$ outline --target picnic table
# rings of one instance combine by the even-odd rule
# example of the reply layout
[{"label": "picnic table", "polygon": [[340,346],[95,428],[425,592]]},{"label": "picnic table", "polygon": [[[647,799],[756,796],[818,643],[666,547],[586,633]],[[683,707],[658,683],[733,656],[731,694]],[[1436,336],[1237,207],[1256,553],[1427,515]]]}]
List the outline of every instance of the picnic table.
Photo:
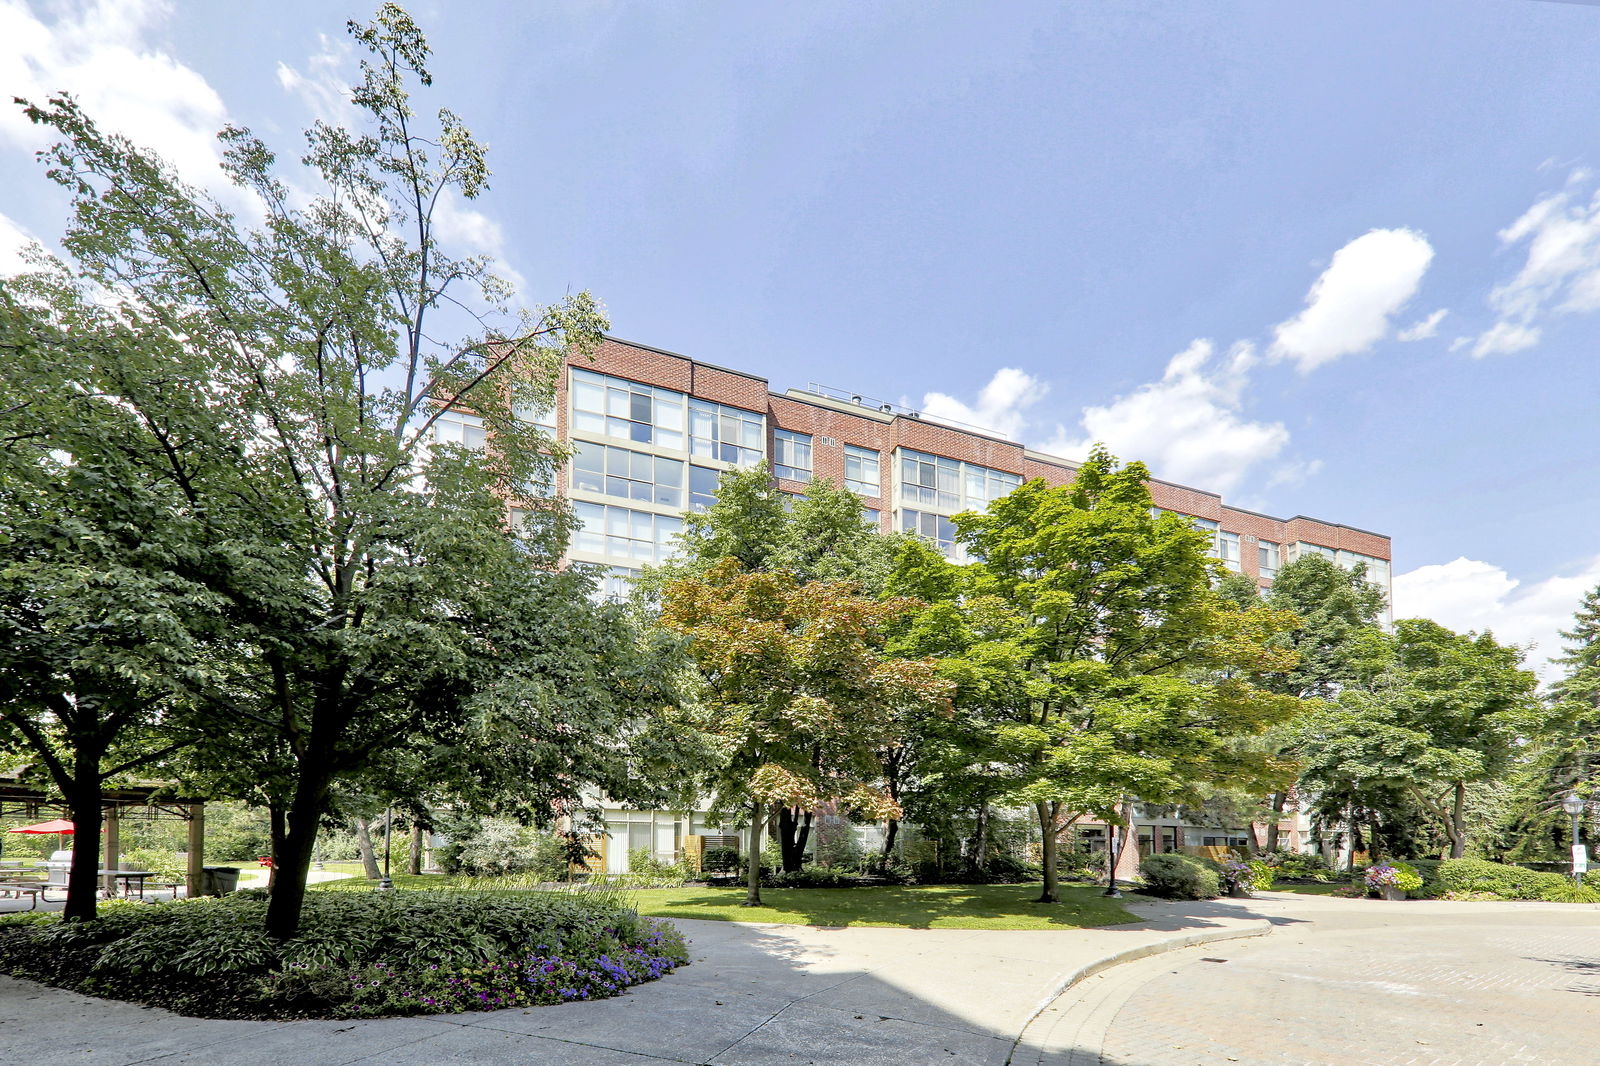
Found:
[{"label": "picnic table", "polygon": [[51,886],[42,878],[31,878],[15,876],[14,871],[0,871],[0,893],[20,899],[25,895],[31,898],[31,909],[36,909],[45,891]]},{"label": "picnic table", "polygon": [[145,870],[118,870],[102,869],[97,874],[102,878],[109,877],[122,882],[122,890],[125,898],[133,898],[133,890],[137,881],[138,898],[143,899],[145,882],[150,878],[157,875],[155,871]]}]

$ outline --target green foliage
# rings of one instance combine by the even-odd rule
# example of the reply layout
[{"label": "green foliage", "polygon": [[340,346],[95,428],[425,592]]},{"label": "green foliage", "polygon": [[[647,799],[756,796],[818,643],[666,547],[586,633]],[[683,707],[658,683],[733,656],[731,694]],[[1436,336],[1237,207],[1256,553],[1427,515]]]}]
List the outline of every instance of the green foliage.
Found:
[{"label": "green foliage", "polygon": [[686,862],[657,859],[648,848],[631,849],[628,854],[628,875],[641,883],[647,883],[653,886],[669,886],[682,885],[690,879],[692,872]]},{"label": "green foliage", "polygon": [[979,513],[956,516],[957,534],[975,561],[954,579],[929,561],[910,575],[932,590],[952,588],[952,597],[923,611],[903,640],[926,654],[939,655],[941,672],[957,684],[957,715],[942,739],[953,756],[981,773],[954,772],[955,781],[1000,793],[996,802],[1033,807],[1044,839],[1044,901],[1055,896],[1057,832],[1071,811],[1119,822],[1128,796],[1156,803],[1197,802],[1206,786],[1224,785],[1263,790],[1284,780],[1288,767],[1240,742],[1297,712],[1297,700],[1265,691],[1261,678],[1293,665],[1293,655],[1268,646],[1291,619],[1269,608],[1244,609],[1218,596],[1210,584],[1221,569],[1209,558],[1209,540],[1180,515],[1152,513],[1147,470],[1138,462],[1122,467],[1103,449],[1097,449],[1066,488],[1031,480]]},{"label": "green foliage", "polygon": [[474,826],[460,840],[453,840],[445,856],[447,873],[459,871],[474,876],[492,877],[513,874],[529,874],[538,879],[550,881],[565,880],[567,875],[567,851],[565,842],[555,834],[523,826],[501,819],[486,819]]},{"label": "green foliage", "polygon": [[1559,883],[1554,883],[1543,889],[1539,897],[1542,901],[1587,904],[1600,903],[1600,889],[1563,878]]},{"label": "green foliage", "polygon": [[800,888],[832,888],[847,887],[854,884],[855,880],[847,871],[836,868],[806,863],[798,871],[786,872],[778,872],[764,882],[777,887]]},{"label": "green foliage", "polygon": [[1273,869],[1276,877],[1307,880],[1328,881],[1332,875],[1328,863],[1320,853],[1309,853],[1278,851],[1261,852],[1257,858]]},{"label": "green foliage", "polygon": [[1259,890],[1271,890],[1275,882],[1276,872],[1269,864],[1259,860],[1249,860],[1248,865],[1251,873],[1250,882],[1250,887]]},{"label": "green foliage", "polygon": [[716,847],[706,849],[702,863],[702,869],[708,873],[737,873],[742,865],[738,849],[729,847]]},{"label": "green foliage", "polygon": [[[1451,859],[1438,862],[1427,886],[1427,894],[1431,896],[1456,895],[1466,893],[1487,893],[1499,898],[1518,900],[1538,900],[1545,892],[1554,890],[1567,879],[1558,873],[1537,871],[1475,859]],[[1427,870],[1427,864],[1415,863],[1420,872]]]},{"label": "green foliage", "polygon": [[1370,889],[1395,888],[1405,893],[1418,892],[1423,886],[1423,878],[1413,866],[1403,861],[1373,863],[1364,872],[1364,883]]},{"label": "green foliage", "polygon": [[84,992],[157,1004],[191,1014],[223,1017],[364,1016],[480,1010],[608,996],[688,962],[683,940],[675,931],[597,894],[531,893],[514,898],[398,892],[386,895],[318,893],[308,899],[299,935],[285,942],[272,941],[262,932],[266,901],[237,897],[148,905],[108,905],[95,923],[31,922],[0,925],[0,970]]},{"label": "green foliage", "polygon": [[163,849],[149,848],[142,848],[124,852],[122,856],[123,869],[150,870],[156,873],[160,879],[179,883],[187,877],[187,859],[174,852]]},{"label": "green foliage", "polygon": [[1140,874],[1144,882],[1143,892],[1172,899],[1193,900],[1215,898],[1221,891],[1220,873],[1216,864],[1200,858],[1179,853],[1146,856],[1140,863]]},{"label": "green foliage", "polygon": [[1307,785],[1320,793],[1320,810],[1329,818],[1388,811],[1387,821],[1404,822],[1407,806],[1432,823],[1437,833],[1451,841],[1454,854],[1463,854],[1467,841],[1466,801],[1468,784],[1493,780],[1507,771],[1521,755],[1526,740],[1546,728],[1549,716],[1535,696],[1536,678],[1522,667],[1522,650],[1498,644],[1490,634],[1457,634],[1426,619],[1398,621],[1394,635],[1368,633],[1360,646],[1366,679],[1361,688],[1351,688],[1302,721],[1297,742]]}]

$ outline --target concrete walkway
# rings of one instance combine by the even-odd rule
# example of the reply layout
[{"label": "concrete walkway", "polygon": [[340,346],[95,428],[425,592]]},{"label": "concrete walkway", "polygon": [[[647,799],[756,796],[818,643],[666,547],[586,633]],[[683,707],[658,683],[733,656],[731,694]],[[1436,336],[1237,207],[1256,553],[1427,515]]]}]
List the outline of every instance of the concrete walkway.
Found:
[{"label": "concrete walkway", "polygon": [[248,1022],[193,1019],[0,977],[0,1044],[6,1060],[38,1066],[111,1066],[244,1063],[313,1066],[340,1064],[534,1063],[561,1066],[844,1063],[856,1064],[1003,1063],[1029,1060],[1029,1025],[1069,984],[1117,960],[1208,940],[1260,935],[1277,920],[1239,908],[1154,906],[1140,924],[1088,930],[1036,932],[846,928],[834,929],[679,920],[690,941],[693,965],[613,1000],[476,1014],[354,1022]]}]

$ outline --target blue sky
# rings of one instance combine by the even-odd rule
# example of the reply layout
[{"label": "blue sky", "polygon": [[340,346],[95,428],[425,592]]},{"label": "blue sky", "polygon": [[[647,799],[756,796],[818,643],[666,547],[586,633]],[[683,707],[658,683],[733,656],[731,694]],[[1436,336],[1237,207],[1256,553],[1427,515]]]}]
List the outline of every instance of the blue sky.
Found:
[{"label": "blue sky", "polygon": [[[1390,534],[1395,540],[1397,615],[1424,614],[1551,650],[1580,593],[1600,582],[1600,479],[1593,475],[1600,403],[1600,6],[1523,0],[1335,4],[1066,2],[735,5],[559,1],[411,6],[435,46],[433,106],[450,105],[491,146],[492,192],[453,219],[460,241],[504,256],[533,301],[588,287],[607,303],[617,335],[767,375],[777,389],[813,381],[896,400],[1071,453],[1099,438],[1169,478],[1223,491],[1231,502],[1281,515],[1307,513]],[[212,130],[226,119],[252,126],[291,152],[312,115],[334,113],[354,67],[341,27],[370,8],[306,2],[231,5],[141,0],[63,5],[0,0],[0,91],[33,94],[66,87],[113,125],[169,154],[198,181],[213,181]],[[0,122],[0,261],[19,232],[49,239],[61,230],[62,205],[30,159],[39,135],[8,113]]]}]

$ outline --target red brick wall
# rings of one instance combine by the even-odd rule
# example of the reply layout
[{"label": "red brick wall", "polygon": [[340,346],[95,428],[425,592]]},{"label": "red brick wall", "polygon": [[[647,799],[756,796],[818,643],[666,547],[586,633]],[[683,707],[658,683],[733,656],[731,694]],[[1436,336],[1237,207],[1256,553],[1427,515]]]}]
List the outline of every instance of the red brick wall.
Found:
[{"label": "red brick wall", "polygon": [[[692,359],[608,338],[599,345],[592,359],[568,358],[573,366],[683,392],[712,401],[767,414],[770,426],[810,434],[813,438],[813,474],[843,483],[843,445],[851,444],[879,451],[882,484],[891,484],[893,449],[904,447],[1061,485],[1069,483],[1076,467],[1068,461],[1053,463],[1025,456],[1024,446],[920,419],[897,416],[888,421],[770,392],[765,379],[697,362]],[[1385,559],[1391,558],[1389,538],[1302,516],[1285,521],[1225,507],[1218,494],[1159,481],[1150,482],[1152,501],[1157,507],[1219,522],[1221,529],[1241,534],[1241,557],[1245,573],[1258,577],[1257,540],[1266,539],[1284,547],[1299,540]],[[568,431],[565,379],[560,390],[558,420],[561,433]],[[887,529],[892,500],[868,498],[864,503],[883,512],[883,526]],[[785,491],[804,492],[804,485],[785,481],[781,486]]]}]

